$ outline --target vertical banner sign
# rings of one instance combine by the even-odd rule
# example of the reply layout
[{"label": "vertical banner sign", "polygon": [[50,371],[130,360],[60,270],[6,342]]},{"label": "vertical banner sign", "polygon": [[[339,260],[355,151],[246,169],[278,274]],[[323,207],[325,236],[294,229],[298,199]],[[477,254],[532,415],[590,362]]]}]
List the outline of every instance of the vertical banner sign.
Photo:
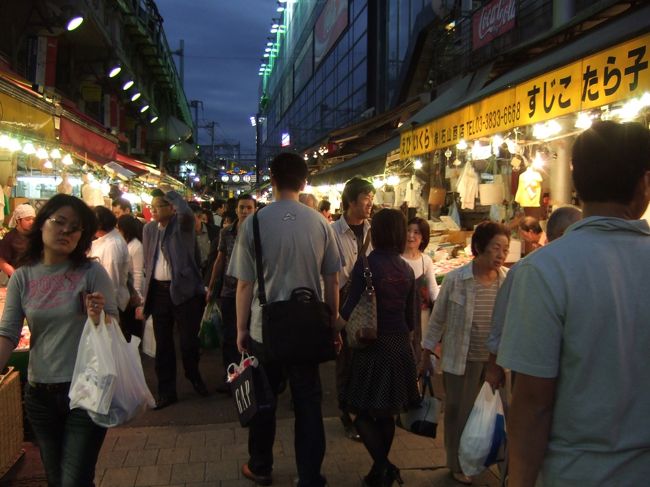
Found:
[{"label": "vertical banner sign", "polygon": [[401,133],[400,154],[401,159],[423,154],[438,149],[454,145],[462,139],[475,139],[507,131],[519,126],[524,126],[542,122],[566,115],[607,105],[640,96],[650,90],[650,33],[605,50],[571,64],[526,81],[450,113],[413,130]]},{"label": "vertical banner sign", "polygon": [[472,48],[475,50],[487,44],[496,38],[507,32],[515,27],[516,17],[516,0],[494,0],[477,11],[472,17],[473,37]]}]

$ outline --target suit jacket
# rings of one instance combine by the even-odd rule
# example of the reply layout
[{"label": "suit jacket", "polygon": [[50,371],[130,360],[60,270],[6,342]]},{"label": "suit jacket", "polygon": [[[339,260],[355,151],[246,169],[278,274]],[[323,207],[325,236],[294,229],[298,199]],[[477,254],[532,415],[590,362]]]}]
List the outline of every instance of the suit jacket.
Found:
[{"label": "suit jacket", "polygon": [[171,191],[166,194],[165,199],[173,205],[176,212],[163,231],[159,232],[158,223],[154,221],[146,224],[143,230],[143,241],[145,264],[144,292],[145,300],[144,309],[145,315],[151,314],[150,303],[148,294],[155,267],[159,234],[162,239],[162,250],[168,258],[172,273],[170,289],[171,298],[174,305],[179,305],[198,295],[206,294],[197,260],[197,251],[194,216],[191,209],[178,193]]}]

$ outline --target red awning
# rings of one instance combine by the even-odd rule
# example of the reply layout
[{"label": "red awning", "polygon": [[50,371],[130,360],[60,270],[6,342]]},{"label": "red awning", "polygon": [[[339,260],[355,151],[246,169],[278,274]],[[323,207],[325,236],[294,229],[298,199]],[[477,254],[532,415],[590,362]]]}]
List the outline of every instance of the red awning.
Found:
[{"label": "red awning", "polygon": [[105,163],[115,158],[117,151],[117,139],[109,133],[95,121],[74,108],[66,101],[62,101],[63,111],[60,121],[60,139],[62,144],[72,146],[72,150],[79,153],[86,152]]},{"label": "red awning", "polygon": [[145,173],[152,173],[158,175],[160,174],[158,170],[148,165],[129,156],[122,154],[118,152],[115,157],[114,160],[120,164],[128,169],[133,171],[139,174]]}]

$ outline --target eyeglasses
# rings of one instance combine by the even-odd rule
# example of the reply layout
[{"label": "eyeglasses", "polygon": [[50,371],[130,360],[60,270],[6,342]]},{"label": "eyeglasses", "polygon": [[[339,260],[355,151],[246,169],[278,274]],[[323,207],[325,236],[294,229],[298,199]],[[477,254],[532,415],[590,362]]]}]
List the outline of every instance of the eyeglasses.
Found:
[{"label": "eyeglasses", "polygon": [[46,220],[49,222],[60,231],[62,231],[65,233],[74,233],[83,231],[83,227],[78,224],[68,224],[66,220],[55,217],[51,217]]}]

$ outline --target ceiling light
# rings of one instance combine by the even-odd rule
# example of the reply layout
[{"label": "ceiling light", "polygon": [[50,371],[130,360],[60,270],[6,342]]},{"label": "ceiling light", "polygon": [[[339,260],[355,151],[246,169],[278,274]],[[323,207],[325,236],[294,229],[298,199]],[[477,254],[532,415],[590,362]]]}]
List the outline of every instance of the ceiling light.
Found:
[{"label": "ceiling light", "polygon": [[134,81],[132,80],[130,80],[125,83],[124,84],[122,88],[125,91],[129,89],[134,85]]},{"label": "ceiling light", "polygon": [[23,147],[23,153],[28,154],[26,155],[31,155],[37,152],[34,146],[31,142],[27,142]]},{"label": "ceiling light", "polygon": [[139,92],[135,93],[131,98],[132,103],[134,101],[135,101],[141,97],[141,93]]},{"label": "ceiling light", "polygon": [[160,117],[156,116],[154,116],[150,119],[150,123],[152,124],[155,123],[158,119]]},{"label": "ceiling light", "polygon": [[280,6],[278,6],[276,10],[278,11],[276,12],[282,13],[280,12],[284,12],[285,8],[286,7]]},{"label": "ceiling light", "polygon": [[71,18],[68,22],[66,26],[67,31],[72,31],[76,29],[82,24],[84,20],[82,16],[76,15]]},{"label": "ceiling light", "polygon": [[122,70],[121,66],[117,65],[110,70],[108,76],[110,77],[108,78],[113,78],[118,75],[121,71]]},{"label": "ceiling light", "polygon": [[43,165],[44,168],[51,169],[53,168],[53,165],[51,161],[50,160],[46,160]]},{"label": "ceiling light", "polygon": [[50,157],[53,159],[61,159],[61,153],[59,149],[57,147],[50,152]]},{"label": "ceiling light", "polygon": [[66,154],[62,159],[62,163],[67,166],[72,165],[73,163],[72,156],[71,158],[70,154]]},{"label": "ceiling light", "polygon": [[416,159],[414,162],[414,168],[417,170],[422,169],[423,165],[422,161],[420,159]]},{"label": "ceiling light", "polygon": [[140,109],[140,113],[143,113],[147,111],[150,107],[150,105],[146,105],[144,106]]},{"label": "ceiling light", "polygon": [[36,152],[36,156],[40,159],[47,159],[49,156],[47,151],[43,148],[39,148]]}]

